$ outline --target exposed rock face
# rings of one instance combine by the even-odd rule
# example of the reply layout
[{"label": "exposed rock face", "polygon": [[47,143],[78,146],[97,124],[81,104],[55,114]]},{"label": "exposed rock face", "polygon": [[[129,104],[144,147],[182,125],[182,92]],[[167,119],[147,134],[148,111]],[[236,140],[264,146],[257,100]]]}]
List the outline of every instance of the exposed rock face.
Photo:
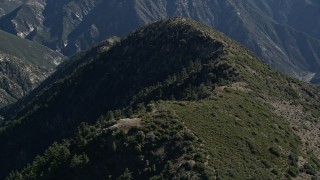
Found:
[{"label": "exposed rock face", "polygon": [[22,61],[22,60],[17,58],[0,52],[0,107],[11,103],[15,101],[25,95],[34,88],[44,79],[50,74],[50,71],[43,68],[37,67]]},{"label": "exposed rock face", "polygon": [[310,81],[316,73],[320,71],[320,30],[320,18],[319,2],[314,0],[284,0],[280,1],[268,0],[226,0],[160,0],[156,1],[148,0],[134,0],[130,1],[120,0],[80,0],[76,1],[48,0],[37,1],[30,0],[21,6],[0,19],[0,28],[19,36],[39,42],[51,48],[63,52],[66,56],[85,49],[106,38],[114,35],[123,36],[140,25],[149,23],[157,20],[174,16],[182,16],[192,18],[216,28],[245,45],[267,61],[268,63],[286,73],[304,80]]},{"label": "exposed rock face", "polygon": [[26,94],[38,85],[43,80],[53,72],[55,67],[64,60],[65,57],[61,54],[50,49],[46,47],[30,41],[17,37],[5,32],[0,31],[0,94],[1,97],[0,102],[0,108],[6,105],[11,103],[20,98]]}]

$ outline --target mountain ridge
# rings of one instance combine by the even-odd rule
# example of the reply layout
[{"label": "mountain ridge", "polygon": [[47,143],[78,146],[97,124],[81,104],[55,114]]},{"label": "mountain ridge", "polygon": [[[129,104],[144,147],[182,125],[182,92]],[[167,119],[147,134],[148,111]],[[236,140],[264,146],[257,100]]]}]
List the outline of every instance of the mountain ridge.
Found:
[{"label": "mountain ridge", "polygon": [[[76,65],[68,70],[65,76],[59,76],[41,89],[36,100],[28,104],[0,128],[0,163],[5,165],[0,171],[0,177],[14,178],[53,178],[58,176],[73,179],[78,178],[77,172],[86,177],[90,176],[99,179],[123,177],[150,177],[159,178],[190,177],[225,178],[252,178],[256,177],[275,178],[295,177],[306,178],[318,177],[319,171],[319,141],[314,133],[319,126],[319,90],[310,85],[285,76],[266,65],[251,52],[222,34],[192,20],[181,18],[174,18],[169,20],[157,22],[138,29],[125,38],[102,51],[99,46],[73,60]],[[138,118],[142,122],[135,127],[119,124],[129,121],[136,122]],[[117,158],[122,155],[128,156],[129,162]],[[161,142],[169,143],[161,149]],[[177,145],[171,150],[170,142]],[[201,150],[201,154],[196,154],[196,150]],[[32,145],[36,140],[37,146]],[[293,113],[295,117],[287,115]],[[26,167],[27,162],[32,164]]]},{"label": "mountain ridge", "polygon": [[[2,29],[15,34],[27,33],[26,37],[68,55],[88,48],[94,44],[110,36],[124,36],[129,32],[144,24],[174,16],[181,16],[194,19],[213,27],[240,42],[253,51],[274,67],[292,76],[309,82],[320,69],[319,53],[317,51],[320,47],[319,20],[311,18],[320,16],[318,3],[314,1],[300,0],[291,1],[287,0],[280,2],[259,0],[255,1],[251,0],[239,1],[232,0],[222,2],[217,0],[203,1],[186,1],[178,0],[172,1],[162,0],[157,2],[148,0],[136,0],[131,2],[117,1],[95,1],[89,0],[62,2],[46,0],[39,6],[31,3],[22,5],[22,10],[18,10],[16,14],[9,14],[1,18]],[[37,18],[35,14],[40,14],[41,18]],[[16,22],[17,26],[11,23]]]}]

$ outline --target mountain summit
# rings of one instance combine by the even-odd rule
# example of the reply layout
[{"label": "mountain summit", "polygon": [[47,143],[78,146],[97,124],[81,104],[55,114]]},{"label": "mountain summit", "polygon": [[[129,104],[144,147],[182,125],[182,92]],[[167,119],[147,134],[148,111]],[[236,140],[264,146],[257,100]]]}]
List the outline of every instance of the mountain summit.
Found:
[{"label": "mountain summit", "polygon": [[245,45],[272,66],[292,76],[308,81],[316,77],[312,82],[318,80],[316,73],[320,72],[320,56],[319,52],[320,46],[320,24],[319,20],[320,14],[320,6],[318,0],[284,0],[278,1],[266,0],[205,0],[159,0],[155,1],[149,0],[103,0],[99,1],[91,0],[73,0],[69,1],[59,0],[48,0],[38,1],[30,0],[23,3],[17,0],[9,3],[2,3],[5,15],[0,18],[0,28],[6,31],[40,43],[69,56],[79,51],[87,49],[93,45],[110,36],[124,36],[129,32],[142,25],[175,16],[180,16],[194,19],[213,27]]},{"label": "mountain summit", "polygon": [[285,76],[273,70],[248,50],[220,33],[192,20],[180,18],[157,22],[138,29],[120,41],[116,39],[106,41],[83,54],[74,58],[36,90],[34,94],[18,102],[18,110],[6,109],[3,113],[6,118],[0,130],[0,178],[15,179],[114,179],[118,178],[153,179],[223,179],[227,178],[246,179],[252,178],[275,179],[282,179],[286,177],[312,178],[317,176],[320,168],[320,157],[319,140],[316,135],[319,127],[319,90],[309,85]]}]

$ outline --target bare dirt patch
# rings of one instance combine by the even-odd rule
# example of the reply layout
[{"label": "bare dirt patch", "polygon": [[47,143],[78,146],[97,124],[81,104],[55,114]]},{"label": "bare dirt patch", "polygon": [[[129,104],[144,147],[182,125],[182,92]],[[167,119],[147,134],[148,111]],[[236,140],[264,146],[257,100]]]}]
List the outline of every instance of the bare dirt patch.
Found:
[{"label": "bare dirt patch", "polygon": [[226,86],[220,86],[214,89],[214,94],[217,95],[218,95],[225,91],[226,88],[228,88],[239,91],[247,93],[251,91],[252,91],[252,90],[248,88],[248,84],[244,82],[237,82]]},{"label": "bare dirt patch", "polygon": [[141,126],[141,119],[139,118],[135,118],[131,119],[127,118],[125,119],[121,119],[117,121],[114,125],[109,128],[112,129],[120,129],[126,132],[126,133],[133,127],[137,127]]}]

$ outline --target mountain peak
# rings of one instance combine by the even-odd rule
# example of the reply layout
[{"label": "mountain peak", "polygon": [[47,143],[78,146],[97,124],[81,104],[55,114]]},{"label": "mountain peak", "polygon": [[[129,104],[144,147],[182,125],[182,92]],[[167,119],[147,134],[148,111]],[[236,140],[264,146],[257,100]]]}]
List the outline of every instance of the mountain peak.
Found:
[{"label": "mountain peak", "polygon": [[[250,0],[242,1],[231,0],[225,1],[214,0],[210,1],[196,0],[192,1],[178,0],[162,0],[156,1],[136,0],[128,2],[104,0],[98,1],[90,0],[68,1],[55,1],[43,0],[38,2],[24,3],[20,0],[0,1],[0,16],[3,15],[0,20],[0,28],[6,31],[38,42],[67,55],[72,55],[79,51],[88,49],[93,45],[107,37],[115,35],[123,37],[129,32],[142,25],[169,17],[180,16],[191,18],[202,22],[228,35],[253,51],[271,65],[292,76],[297,77],[306,81],[310,81],[320,69],[319,56],[320,40],[319,22],[311,18],[319,15],[319,4],[314,0],[286,0],[278,2],[258,0],[254,1]],[[184,20],[177,17],[176,22]]]},{"label": "mountain peak", "polygon": [[[6,119],[6,124],[0,128],[0,162],[3,166],[0,170],[0,179],[15,169],[20,169],[33,161],[31,165],[18,172],[9,174],[12,180],[18,177],[45,177],[45,179],[76,179],[79,175],[96,179],[105,179],[111,174],[113,178],[120,176],[123,171],[137,179],[161,178],[170,179],[178,177],[186,179],[225,179],[232,178],[245,179],[257,177],[267,179],[283,179],[288,176],[295,176],[299,173],[307,176],[308,170],[318,171],[320,148],[317,138],[312,138],[318,129],[319,107],[319,91],[311,86],[285,76],[273,70],[247,49],[218,32],[192,20],[181,18],[175,18],[150,24],[137,30],[118,42],[118,38],[106,41],[81,55],[72,58],[70,63],[66,63],[61,74],[59,70],[52,76],[50,81],[39,88],[30,101],[22,102],[22,108]],[[126,130],[114,128],[117,119],[139,125],[136,127],[126,127]],[[134,123],[133,119],[139,119],[139,123]],[[305,141],[315,146],[306,145]],[[37,147],[32,143],[37,141]],[[63,161],[59,160],[61,154]]]}]

